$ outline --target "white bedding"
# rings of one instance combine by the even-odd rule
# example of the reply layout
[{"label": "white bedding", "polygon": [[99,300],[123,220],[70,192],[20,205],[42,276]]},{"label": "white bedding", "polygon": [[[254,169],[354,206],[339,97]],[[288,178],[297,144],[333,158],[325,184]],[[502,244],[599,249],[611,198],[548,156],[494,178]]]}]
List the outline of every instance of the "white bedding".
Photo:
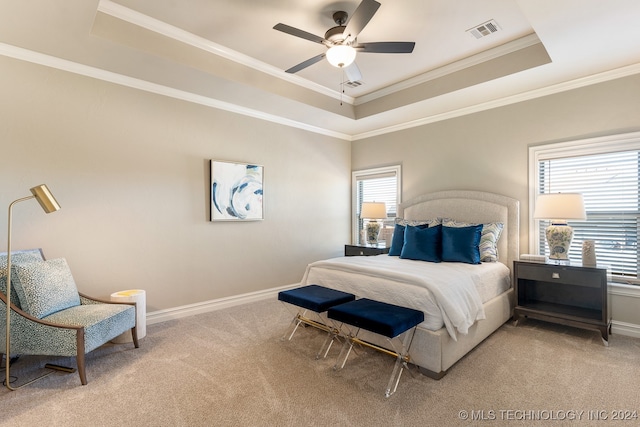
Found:
[{"label": "white bedding", "polygon": [[435,331],[445,326],[452,338],[456,340],[456,333],[467,334],[469,328],[474,322],[485,318],[482,304],[510,288],[509,270],[503,263],[484,263],[477,265],[458,263],[433,263],[403,259],[386,255],[364,257],[341,257],[316,262],[308,265],[302,281],[302,285],[315,284],[352,293],[359,297],[364,297],[416,309],[425,312],[425,321],[419,326]]}]

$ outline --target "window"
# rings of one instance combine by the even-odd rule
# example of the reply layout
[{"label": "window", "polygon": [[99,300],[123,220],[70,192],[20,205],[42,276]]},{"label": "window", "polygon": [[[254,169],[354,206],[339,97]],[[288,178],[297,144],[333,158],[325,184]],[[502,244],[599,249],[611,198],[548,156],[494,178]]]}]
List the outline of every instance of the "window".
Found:
[{"label": "window", "polygon": [[394,221],[396,216],[398,203],[400,203],[401,185],[401,165],[356,171],[352,172],[352,210],[353,214],[352,223],[352,241],[356,244],[367,244],[362,232],[363,228],[367,221],[360,218],[361,207],[363,202],[385,202],[387,213],[387,219],[383,221],[383,226],[380,235],[380,240],[386,240],[388,246],[389,245],[394,226]]},{"label": "window", "polygon": [[594,239],[598,264],[609,267],[615,281],[638,283],[639,260],[638,241],[640,210],[640,133],[629,134],[547,145],[530,148],[530,181],[533,185],[529,209],[531,232],[530,250],[534,253],[549,254],[543,232],[549,221],[534,221],[531,217],[535,207],[535,196],[543,193],[574,192],[583,193],[587,215],[587,221],[570,221],[569,225],[574,228],[574,239],[568,256],[574,264],[580,265],[582,241]]}]

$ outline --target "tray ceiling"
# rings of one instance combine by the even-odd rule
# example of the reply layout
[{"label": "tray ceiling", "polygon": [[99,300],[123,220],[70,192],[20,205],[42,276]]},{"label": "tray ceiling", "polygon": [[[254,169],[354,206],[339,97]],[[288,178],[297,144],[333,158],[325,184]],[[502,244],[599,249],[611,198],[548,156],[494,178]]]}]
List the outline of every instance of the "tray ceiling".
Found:
[{"label": "tray ceiling", "polygon": [[[416,45],[412,54],[381,54],[359,53],[355,61],[363,76],[356,84],[343,86],[344,73],[323,60],[293,75],[284,70],[326,50],[324,46],[274,30],[272,26],[281,22],[320,36],[335,24],[330,16],[338,9],[352,14],[360,1],[282,0],[245,1],[176,0],[66,0],[63,4],[41,0],[22,2],[2,1],[4,14],[0,18],[0,52],[4,55],[248,115],[351,140],[414,126],[640,72],[640,2],[629,0],[602,1],[596,0],[459,0],[380,0],[381,7],[358,37],[358,42],[393,41],[414,41]],[[490,21],[494,31],[478,38],[473,30]]]}]

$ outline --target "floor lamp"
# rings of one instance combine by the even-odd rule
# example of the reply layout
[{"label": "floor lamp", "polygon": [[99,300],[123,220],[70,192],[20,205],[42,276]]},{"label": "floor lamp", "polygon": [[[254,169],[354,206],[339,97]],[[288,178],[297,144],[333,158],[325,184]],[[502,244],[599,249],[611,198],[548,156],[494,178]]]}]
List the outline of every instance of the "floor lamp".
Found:
[{"label": "floor lamp", "polygon": [[51,213],[60,209],[60,206],[46,185],[43,184],[30,189],[32,195],[13,201],[9,206],[8,210],[7,255],[7,268],[6,291],[7,300],[6,315],[6,334],[5,369],[6,373],[5,384],[9,390],[13,390],[29,384],[43,377],[44,375],[37,378],[19,387],[15,388],[11,387],[10,382],[10,319],[11,309],[10,305],[11,299],[11,240],[12,218],[12,209],[15,204],[24,201],[35,198],[38,201],[45,213]]}]

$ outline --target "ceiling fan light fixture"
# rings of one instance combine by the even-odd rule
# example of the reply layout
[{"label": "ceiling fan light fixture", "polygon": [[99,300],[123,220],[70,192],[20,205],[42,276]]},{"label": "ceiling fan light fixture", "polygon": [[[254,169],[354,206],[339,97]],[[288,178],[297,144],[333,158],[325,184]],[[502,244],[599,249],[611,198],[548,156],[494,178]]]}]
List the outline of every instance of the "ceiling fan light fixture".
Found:
[{"label": "ceiling fan light fixture", "polygon": [[356,51],[353,47],[346,45],[337,45],[330,47],[326,53],[326,57],[329,63],[335,67],[342,68],[347,67],[353,63],[355,59],[356,55]]}]

